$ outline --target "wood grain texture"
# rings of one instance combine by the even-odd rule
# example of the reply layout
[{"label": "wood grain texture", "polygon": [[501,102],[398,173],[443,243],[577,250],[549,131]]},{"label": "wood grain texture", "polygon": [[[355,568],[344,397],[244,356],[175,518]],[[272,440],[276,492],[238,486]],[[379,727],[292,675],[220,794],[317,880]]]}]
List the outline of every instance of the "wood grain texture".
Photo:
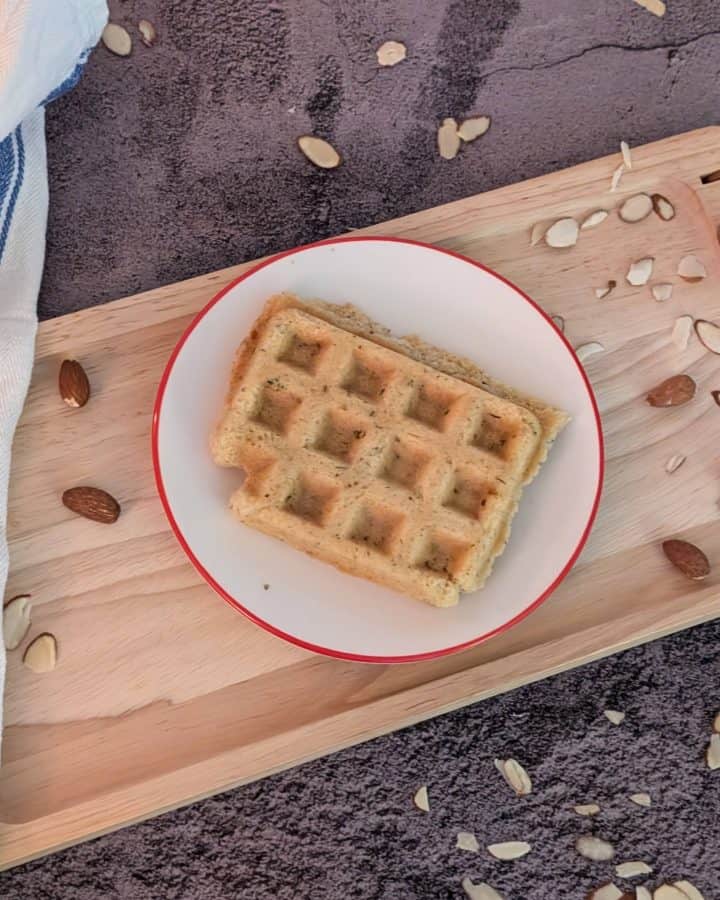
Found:
[{"label": "wood grain texture", "polygon": [[[720,216],[720,183],[701,184],[701,177],[720,168],[720,129],[706,129],[633,150],[634,168],[624,176],[617,196],[608,192],[619,155],[376,226],[363,232],[411,237],[460,251],[498,270],[567,322],[566,332],[573,345],[599,339],[607,350],[586,362],[603,414],[607,451],[606,486],[597,525],[575,570],[544,606],[512,630],[471,651],[435,661],[394,667],[366,666],[317,657],[273,638],[227,607],[201,582],[169,532],[152,480],[149,435],[155,389],[170,351],[191,318],[218,290],[249,267],[249,263],[42,324],[32,386],[15,441],[9,514],[11,570],[8,594],[33,593],[33,625],[26,641],[44,630],[57,635],[60,658],[55,672],[37,676],[21,665],[23,647],[9,654],[0,796],[0,865],[6,867],[255,778],[719,615],[718,573],[694,584],[669,567],[657,542],[678,535],[701,545],[711,560],[720,560],[718,448],[720,413],[709,392],[720,387],[719,362],[694,339],[683,353],[669,340],[674,322],[680,314],[720,320],[720,256],[715,229]],[[679,211],[670,224],[653,217],[628,226],[613,216],[568,251],[529,245],[530,228],[538,222],[617,206],[622,197],[641,190],[663,192]],[[124,511],[116,525],[104,526],[73,516],[60,502],[62,490],[79,483],[96,484],[118,497]],[[682,370],[698,380],[698,397],[684,408],[654,411],[642,401],[648,387]],[[56,383],[60,361],[70,355],[83,361],[94,393],[87,407],[71,410],[61,402]],[[623,279],[630,262],[647,254],[656,257],[654,280],[676,283],[673,300],[656,304],[647,288],[630,288]],[[710,276],[700,284],[685,284],[674,274],[680,257],[692,251],[703,258]],[[592,291],[612,278],[619,284],[611,296],[599,302]],[[689,460],[671,476],[664,472],[665,461],[678,452]]]}]

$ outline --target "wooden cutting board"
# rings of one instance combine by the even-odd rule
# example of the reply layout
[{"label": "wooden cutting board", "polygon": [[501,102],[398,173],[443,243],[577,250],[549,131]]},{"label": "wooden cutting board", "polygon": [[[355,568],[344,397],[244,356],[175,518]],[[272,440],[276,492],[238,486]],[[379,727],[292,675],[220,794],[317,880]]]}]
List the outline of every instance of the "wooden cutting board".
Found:
[{"label": "wooden cutting board", "polygon": [[[720,615],[719,410],[709,393],[720,386],[719,362],[693,338],[684,352],[671,342],[672,325],[681,313],[720,321],[720,256],[715,227],[720,217],[720,184],[707,177],[720,170],[720,129],[707,129],[638,148],[616,194],[608,192],[618,155],[366,229],[365,233],[401,235],[449,247],[493,267],[535,297],[550,313],[562,315],[572,344],[600,341],[606,349],[586,363],[602,410],[607,447],[607,478],[600,514],[591,539],[574,571],[545,605],[512,630],[471,651],[427,663],[388,667],[353,664],[314,656],[265,633],[224,604],[198,577],[170,533],[153,484],[149,435],[155,390],[169,353],[192,316],[249,263],[44,323],[40,329],[33,382],[14,445],[9,516],[11,571],[7,597],[27,591],[34,597],[32,636],[48,630],[59,640],[59,662],[52,674],[35,675],[21,664],[23,648],[9,653],[0,795],[0,863],[6,867],[360,741]],[[529,245],[534,224],[615,206],[637,191],[661,192],[676,205],[677,216],[666,224],[653,215],[637,225],[624,224],[614,215],[567,251]],[[118,496],[124,513],[114,526],[98,525],[70,514],[59,502],[64,488],[89,481]],[[689,582],[667,564],[657,543],[668,536],[681,536],[700,544],[718,565],[704,583]],[[94,395],[85,409],[72,410],[60,401],[56,385],[59,363],[66,356],[80,359],[89,373]],[[683,370],[699,382],[696,400],[679,409],[653,410],[643,400],[647,388]],[[633,289],[624,281],[630,262],[645,256],[655,256],[654,280],[675,283],[674,299],[658,304],[647,287]],[[710,276],[701,283],[685,284],[675,275],[679,258],[692,251],[702,258]],[[613,278],[619,285],[607,299],[597,300],[592,290]],[[665,473],[665,462],[678,452],[688,459],[672,476]]]}]

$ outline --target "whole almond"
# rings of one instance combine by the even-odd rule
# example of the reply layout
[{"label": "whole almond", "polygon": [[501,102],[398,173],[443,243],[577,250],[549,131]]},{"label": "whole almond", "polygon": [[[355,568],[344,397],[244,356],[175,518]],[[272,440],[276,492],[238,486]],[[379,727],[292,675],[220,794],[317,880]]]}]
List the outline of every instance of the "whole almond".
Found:
[{"label": "whole almond", "polygon": [[682,540],[672,539],[663,542],[662,547],[667,558],[679,571],[691,580],[703,580],[710,572],[710,564],[705,554],[697,546]]},{"label": "whole almond", "polygon": [[670,377],[651,390],[647,395],[646,399],[648,404],[654,407],[672,407],[681,405],[686,403],[694,397],[696,390],[696,383],[691,377],[685,374]]},{"label": "whole almond", "polygon": [[107,492],[98,488],[87,486],[78,486],[65,491],[62,496],[62,502],[69,509],[77,514],[97,522],[105,524],[114,523],[119,517],[121,510],[119,503]]},{"label": "whole almond", "polygon": [[61,397],[66,404],[75,408],[83,407],[88,402],[90,395],[90,387],[87,375],[83,367],[78,361],[71,359],[65,359],[61,365],[58,378],[58,386]]}]

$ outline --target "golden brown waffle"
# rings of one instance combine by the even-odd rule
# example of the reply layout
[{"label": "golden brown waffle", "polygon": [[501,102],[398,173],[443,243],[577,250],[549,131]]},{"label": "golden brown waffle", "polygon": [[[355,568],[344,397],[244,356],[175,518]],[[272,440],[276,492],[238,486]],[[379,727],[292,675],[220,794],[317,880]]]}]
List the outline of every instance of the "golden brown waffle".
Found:
[{"label": "golden brown waffle", "polygon": [[527,408],[337,326],[282,299],[272,299],[239,353],[226,410],[213,438],[213,456],[219,464],[244,468],[247,478],[230,502],[241,521],[355,575],[361,576],[439,606],[455,605],[460,591],[473,591],[482,585],[495,558],[504,546],[523,485],[549,441],[538,417]]}]

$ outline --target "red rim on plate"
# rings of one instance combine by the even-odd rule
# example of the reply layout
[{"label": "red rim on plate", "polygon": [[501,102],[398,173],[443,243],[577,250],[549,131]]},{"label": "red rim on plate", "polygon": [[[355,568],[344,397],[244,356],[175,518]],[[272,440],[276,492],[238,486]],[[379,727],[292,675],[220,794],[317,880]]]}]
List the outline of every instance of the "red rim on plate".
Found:
[{"label": "red rim on plate", "polygon": [[[587,374],[565,336],[557,330],[549,316],[524,292],[506,278],[478,262],[455,252],[416,240],[394,237],[350,236],[322,241],[279,253],[259,263],[232,281],[210,300],[193,319],[176,345],[167,363],[160,381],[154,406],[151,437],[154,474],[157,488],[164,510],[174,534],[190,561],[205,581],[231,606],[268,632],[297,646],[322,655],[352,661],[385,664],[422,661],[441,657],[473,647],[513,627],[541,605],[563,581],[580,554],[588,538],[598,510],[604,477],[604,445],[600,414]],[[417,246],[453,257],[482,270],[510,287],[549,322],[567,347],[585,385],[595,419],[599,453],[598,480],[593,503],[587,523],[575,549],[559,573],[546,589],[522,611],[501,626],[454,646],[419,654],[387,657],[348,653],[312,644],[287,633],[265,621],[247,608],[221,586],[203,566],[194,554],[177,523],[164,487],[158,454],[159,427],[165,390],[175,362],[188,338],[208,312],[234,287],[260,270],[286,257],[301,253],[319,246],[354,242],[391,242]]]}]

